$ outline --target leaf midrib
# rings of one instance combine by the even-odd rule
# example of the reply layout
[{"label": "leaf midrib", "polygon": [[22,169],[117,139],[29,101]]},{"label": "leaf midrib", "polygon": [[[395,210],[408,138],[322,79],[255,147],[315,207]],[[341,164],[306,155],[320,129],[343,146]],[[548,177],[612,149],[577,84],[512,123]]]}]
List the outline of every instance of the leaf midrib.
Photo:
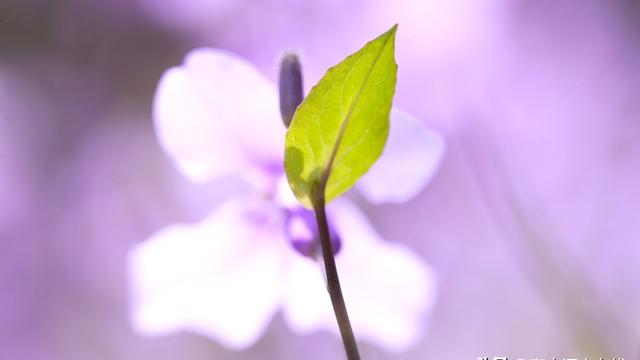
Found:
[{"label": "leaf midrib", "polygon": [[387,36],[374,60],[372,65],[368,71],[362,84],[356,93],[356,94],[349,107],[347,114],[342,122],[339,133],[328,162],[324,170],[317,188],[318,195],[324,197],[326,186],[333,167],[333,164],[342,141],[344,133],[363,91],[367,84],[373,71],[376,67],[392,35],[396,33],[394,28],[387,33]]}]

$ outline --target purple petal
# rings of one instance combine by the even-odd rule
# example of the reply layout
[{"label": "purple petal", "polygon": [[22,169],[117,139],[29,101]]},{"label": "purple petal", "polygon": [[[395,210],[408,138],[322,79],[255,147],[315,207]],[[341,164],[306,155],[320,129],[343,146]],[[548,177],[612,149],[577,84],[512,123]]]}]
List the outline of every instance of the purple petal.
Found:
[{"label": "purple petal", "polygon": [[[343,241],[341,252],[337,255],[336,260],[344,294],[353,328],[357,337],[377,344],[390,351],[404,351],[418,341],[427,315],[433,306],[435,299],[435,282],[433,273],[429,266],[413,252],[402,245],[382,240],[360,211],[346,200],[336,200],[329,207],[335,226]],[[285,317],[293,330],[304,333],[320,330],[327,330],[339,334],[336,322],[319,264],[299,256],[292,263],[290,271],[284,310]]]},{"label": "purple petal", "polygon": [[168,70],[163,76],[159,83],[154,103],[154,119],[158,138],[164,148],[185,174],[195,181],[203,182],[220,175],[239,174],[251,177],[252,168],[261,170],[277,165],[281,167],[285,129],[279,115],[276,89],[250,64],[238,57],[224,51],[211,49],[197,49],[188,54],[183,65]]},{"label": "purple petal", "polygon": [[192,331],[217,340],[231,348],[243,348],[251,345],[261,336],[279,305],[281,290],[283,258],[290,253],[281,234],[281,220],[273,209],[263,204],[254,206],[240,201],[232,201],[223,204],[207,218],[195,225],[173,225],[158,232],[132,250],[129,257],[129,274],[132,296],[132,322],[137,331],[146,335],[159,335],[184,330]]},{"label": "purple petal", "polygon": [[445,150],[445,141],[439,133],[428,129],[417,119],[396,109],[391,112],[389,136],[383,154],[370,170],[357,182],[357,187],[371,203],[394,202],[406,202],[420,192],[433,176],[438,168]]}]

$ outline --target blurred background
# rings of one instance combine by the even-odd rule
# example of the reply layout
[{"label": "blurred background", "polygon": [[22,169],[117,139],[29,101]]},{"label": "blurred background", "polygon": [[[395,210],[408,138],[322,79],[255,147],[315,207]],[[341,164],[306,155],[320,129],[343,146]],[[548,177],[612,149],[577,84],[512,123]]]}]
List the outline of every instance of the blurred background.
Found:
[{"label": "blurred background", "polygon": [[230,50],[254,62],[269,79],[276,80],[279,55],[288,49],[301,53],[307,88],[316,82],[326,69],[396,22],[400,24],[397,42],[399,74],[395,103],[447,137],[448,150],[439,173],[421,195],[404,205],[364,206],[369,217],[386,239],[407,244],[434,267],[440,280],[438,299],[423,340],[408,353],[391,355],[372,344],[361,345],[364,359],[475,359],[480,356],[539,357],[618,357],[640,360],[640,8],[638,1],[560,0],[387,0],[274,0],[3,0],[0,4],[0,359],[330,359],[342,357],[342,343],[326,332],[302,337],[291,332],[279,314],[254,348],[234,353],[217,343],[189,333],[146,339],[134,334],[128,324],[126,255],[130,247],[171,222],[200,220],[224,197],[222,184],[192,185],[182,178],[158,146],[151,122],[151,103],[162,71],[179,64],[190,49],[206,45]]}]

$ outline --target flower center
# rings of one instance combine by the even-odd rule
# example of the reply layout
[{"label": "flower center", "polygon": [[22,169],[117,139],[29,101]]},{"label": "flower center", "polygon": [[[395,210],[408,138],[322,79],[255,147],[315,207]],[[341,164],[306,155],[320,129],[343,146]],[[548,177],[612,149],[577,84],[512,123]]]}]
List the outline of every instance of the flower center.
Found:
[{"label": "flower center", "polygon": [[[290,243],[295,250],[302,255],[314,259],[318,256],[321,256],[322,252],[318,230],[316,224],[315,215],[313,212],[302,207],[291,209],[285,209],[285,233]],[[336,255],[340,250],[341,246],[341,242],[340,238],[334,229],[330,225],[329,229],[333,254]]]},{"label": "flower center", "polygon": [[[284,232],[291,246],[299,253],[304,256],[314,259],[322,254],[320,239],[314,212],[301,206],[289,186],[285,175],[282,174],[276,185],[274,200],[284,213]],[[333,253],[335,255],[340,251],[341,245],[340,237],[330,223],[329,228],[330,235]]]}]

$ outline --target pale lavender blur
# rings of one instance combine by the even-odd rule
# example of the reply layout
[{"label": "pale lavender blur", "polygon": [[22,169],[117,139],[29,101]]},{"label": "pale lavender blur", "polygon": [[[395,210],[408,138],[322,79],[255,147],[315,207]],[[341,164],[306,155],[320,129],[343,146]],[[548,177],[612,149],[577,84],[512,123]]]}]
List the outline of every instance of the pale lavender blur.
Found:
[{"label": "pale lavender blur", "polygon": [[149,112],[156,83],[164,70],[180,63],[185,52],[200,45],[226,48],[251,60],[272,80],[276,79],[278,58],[286,49],[300,51],[309,88],[328,67],[395,23],[400,23],[397,42],[399,78],[395,103],[446,135],[449,148],[440,172],[420,196],[407,204],[364,208],[384,237],[408,244],[436,268],[440,285],[439,298],[423,341],[409,353],[391,356],[372,344],[363,344],[364,359],[475,359],[479,356],[542,357],[615,356],[640,359],[640,86],[640,6],[635,1],[508,1],[492,0],[322,1],[280,0],[274,1],[4,0],[0,7],[0,359],[331,359],[343,356],[339,340],[325,333],[302,337],[292,333],[278,316],[257,346],[242,352],[231,352],[214,342],[188,333],[147,340],[134,334],[128,325],[125,256],[129,247],[169,223],[199,219],[239,186],[229,181],[194,187],[183,179],[163,154],[154,136]]}]

